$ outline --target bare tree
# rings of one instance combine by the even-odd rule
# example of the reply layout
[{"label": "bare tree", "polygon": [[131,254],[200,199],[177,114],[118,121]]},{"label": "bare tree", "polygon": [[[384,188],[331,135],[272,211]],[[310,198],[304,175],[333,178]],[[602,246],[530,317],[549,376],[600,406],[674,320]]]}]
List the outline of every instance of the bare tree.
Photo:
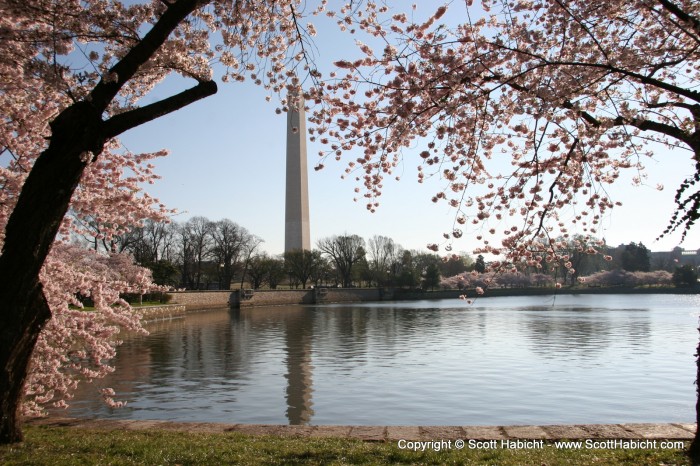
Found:
[{"label": "bare tree", "polygon": [[395,260],[396,252],[399,247],[392,239],[385,236],[375,235],[368,240],[368,257],[369,255],[368,265],[371,278],[378,287],[386,284],[391,270],[392,262]]},{"label": "bare tree", "polygon": [[314,275],[317,275],[318,271],[322,264],[323,260],[319,251],[299,250],[284,252],[284,259],[285,269],[288,273],[292,282],[301,284],[302,288],[306,288],[307,283],[311,280]]},{"label": "bare tree", "polygon": [[334,263],[340,276],[341,281],[344,287],[350,287],[352,284],[352,271],[353,267],[365,254],[365,243],[364,239],[357,235],[350,235],[346,234],[341,236],[334,236],[322,239],[318,243],[318,249],[329,256]]},{"label": "bare tree", "polygon": [[203,281],[204,267],[204,262],[211,258],[212,245],[211,230],[211,222],[203,217],[199,216],[192,218],[183,224],[178,229],[182,271],[182,285],[189,288],[199,289]]},{"label": "bare tree", "polygon": [[148,219],[142,227],[135,228],[123,236],[123,239],[117,238],[117,245],[132,254],[136,262],[142,265],[147,266],[162,260],[172,260],[174,255],[176,228],[170,223],[158,222]]},{"label": "bare tree", "polygon": [[242,261],[242,271],[241,276],[240,287],[243,288],[251,258],[255,255],[258,248],[264,241],[263,239],[255,235],[248,233],[246,236],[244,243],[243,254],[241,257]]},{"label": "bare tree", "polygon": [[251,235],[246,229],[228,219],[224,219],[217,222],[209,222],[211,236],[213,240],[212,257],[218,267],[220,288],[225,289],[230,289],[231,283],[236,270],[244,259],[246,251],[246,243]]},{"label": "bare tree", "polygon": [[264,253],[254,255],[248,262],[247,272],[247,276],[253,289],[258,289],[266,284],[272,289],[276,288],[279,281],[284,275],[284,264],[282,260]]}]

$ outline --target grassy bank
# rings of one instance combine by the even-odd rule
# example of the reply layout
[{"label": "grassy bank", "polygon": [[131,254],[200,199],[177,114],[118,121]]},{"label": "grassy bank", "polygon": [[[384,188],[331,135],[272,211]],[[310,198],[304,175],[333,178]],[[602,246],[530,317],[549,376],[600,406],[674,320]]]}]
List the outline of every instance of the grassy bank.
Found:
[{"label": "grassy bank", "polygon": [[690,464],[683,450],[643,450],[605,449],[585,450],[557,449],[552,445],[545,445],[543,449],[521,450],[493,449],[470,449],[417,452],[399,449],[395,442],[366,442],[343,439],[326,439],[255,437],[235,433],[223,434],[201,434],[152,430],[148,431],[89,431],[77,428],[28,426],[25,430],[26,440],[22,444],[0,447],[0,464],[9,465],[205,465],[213,464],[278,465],[309,464],[313,465],[378,464],[438,464],[501,465],[505,466],[526,465],[684,465]]}]

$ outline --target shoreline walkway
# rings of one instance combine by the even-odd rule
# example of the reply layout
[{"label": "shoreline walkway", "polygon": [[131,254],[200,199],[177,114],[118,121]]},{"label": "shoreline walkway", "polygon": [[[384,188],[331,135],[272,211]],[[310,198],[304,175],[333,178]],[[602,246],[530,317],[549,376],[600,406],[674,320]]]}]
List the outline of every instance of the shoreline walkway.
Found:
[{"label": "shoreline walkway", "polygon": [[162,430],[198,433],[214,433],[237,432],[249,435],[268,435],[284,437],[323,438],[344,438],[371,441],[388,442],[402,440],[410,441],[465,440],[541,440],[546,441],[565,440],[693,440],[697,424],[691,423],[645,423],[557,425],[533,426],[518,425],[508,426],[363,426],[318,425],[311,426],[291,425],[235,424],[190,422],[179,422],[156,420],[114,420],[48,417],[27,419],[25,425],[59,427],[71,427],[95,430]]}]

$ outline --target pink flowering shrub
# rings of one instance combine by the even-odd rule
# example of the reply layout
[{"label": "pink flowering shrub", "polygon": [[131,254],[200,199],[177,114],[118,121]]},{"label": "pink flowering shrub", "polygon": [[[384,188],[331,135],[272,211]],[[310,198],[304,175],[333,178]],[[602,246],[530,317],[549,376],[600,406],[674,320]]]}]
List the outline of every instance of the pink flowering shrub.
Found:
[{"label": "pink flowering shrub", "polygon": [[[151,282],[150,271],[133,264],[130,256],[123,254],[103,254],[67,243],[58,243],[54,248],[42,272],[45,285],[45,294],[53,313],[34,350],[32,366],[25,388],[26,396],[22,412],[27,415],[42,414],[44,406],[51,405],[58,407],[65,406],[77,384],[100,378],[114,370],[109,363],[114,356],[119,341],[119,334],[124,331],[145,332],[140,322],[140,314],[119,296],[124,293],[142,293],[155,288]],[[94,310],[83,310],[77,295],[91,298],[94,303]],[[119,406],[111,397],[112,391],[105,388],[104,399],[109,405]]]},{"label": "pink flowering shrub", "polygon": [[619,269],[607,271],[601,271],[580,279],[589,286],[626,286],[630,287],[639,286],[668,285],[673,284],[671,272],[660,270],[648,272],[631,272]]}]

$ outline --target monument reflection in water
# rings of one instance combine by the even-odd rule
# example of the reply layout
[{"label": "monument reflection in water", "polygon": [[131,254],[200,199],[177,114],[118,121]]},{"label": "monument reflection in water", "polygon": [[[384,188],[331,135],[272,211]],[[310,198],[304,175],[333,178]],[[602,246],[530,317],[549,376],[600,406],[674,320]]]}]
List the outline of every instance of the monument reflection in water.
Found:
[{"label": "monument reflection in water", "polygon": [[183,319],[149,325],[151,336],[127,337],[116,358],[117,371],[98,386],[112,386],[128,406],[112,410],[101,404],[94,385],[84,385],[64,415],[93,417],[239,423],[449,425],[652,422],[693,422],[694,397],[694,358],[699,298],[692,296],[656,295],[633,296],[610,295],[481,299],[475,305],[452,301],[260,308],[194,313]]}]

